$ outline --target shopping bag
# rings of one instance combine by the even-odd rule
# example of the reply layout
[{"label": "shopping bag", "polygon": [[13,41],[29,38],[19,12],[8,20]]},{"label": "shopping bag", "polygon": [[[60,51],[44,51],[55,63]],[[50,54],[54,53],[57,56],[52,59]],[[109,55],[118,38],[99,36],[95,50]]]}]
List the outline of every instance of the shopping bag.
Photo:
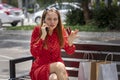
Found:
[{"label": "shopping bag", "polygon": [[82,61],[84,62],[80,62],[79,65],[78,78],[78,80],[90,80],[90,76],[91,66],[91,62],[89,61]]},{"label": "shopping bag", "polygon": [[[94,69],[91,67],[95,67],[93,66],[95,65],[91,64],[95,62],[92,60],[90,60],[90,56],[92,59],[94,58],[92,54],[90,53],[86,53],[86,55],[85,53],[83,57],[84,61],[81,61],[79,64],[79,69],[78,76],[78,80],[91,80],[91,69]],[[94,76],[93,75],[93,77],[94,77]]]},{"label": "shopping bag", "polygon": [[79,66],[78,79],[79,80],[97,80],[97,73],[98,75],[97,64],[99,62],[93,61],[88,61],[86,62],[80,62]]},{"label": "shopping bag", "polygon": [[105,65],[105,61],[92,61],[91,63],[91,67],[90,80],[98,80],[98,74],[99,70],[98,69],[99,65],[104,63]]},{"label": "shopping bag", "polygon": [[96,62],[92,62],[91,65],[90,78],[90,80],[97,80],[97,62],[95,61]]},{"label": "shopping bag", "polygon": [[78,76],[78,80],[85,80],[84,70],[83,66],[83,62],[80,62],[79,65]]},{"label": "shopping bag", "polygon": [[100,64],[104,64],[111,63],[111,61],[103,61],[99,60],[101,61],[97,61],[94,63],[92,63],[96,66],[94,67],[93,65],[94,73],[91,73],[91,80],[98,80],[99,68]]},{"label": "shopping bag", "polygon": [[99,66],[98,79],[99,80],[118,80],[117,70],[116,63],[110,62],[112,63],[100,64]]}]

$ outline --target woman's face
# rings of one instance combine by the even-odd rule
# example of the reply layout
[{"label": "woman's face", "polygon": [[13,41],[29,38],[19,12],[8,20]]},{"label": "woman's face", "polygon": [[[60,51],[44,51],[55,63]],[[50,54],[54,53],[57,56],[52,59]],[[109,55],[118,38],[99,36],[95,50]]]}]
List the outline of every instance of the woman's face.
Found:
[{"label": "woman's face", "polygon": [[45,22],[48,26],[50,30],[54,30],[56,27],[58,23],[58,17],[57,13],[53,12],[49,12],[46,14],[45,21]]}]

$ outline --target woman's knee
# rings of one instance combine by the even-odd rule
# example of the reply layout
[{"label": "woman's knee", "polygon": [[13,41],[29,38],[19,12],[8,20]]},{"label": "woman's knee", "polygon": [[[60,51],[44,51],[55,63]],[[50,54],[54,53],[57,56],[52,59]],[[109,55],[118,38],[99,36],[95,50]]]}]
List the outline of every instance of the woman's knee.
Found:
[{"label": "woman's knee", "polygon": [[63,63],[59,62],[54,62],[56,63],[52,63],[50,66],[51,71],[50,69],[51,73],[53,72],[57,73],[58,72],[59,73],[60,72],[64,73],[62,72],[66,72],[65,65]]},{"label": "woman's knee", "polygon": [[57,75],[55,73],[51,73],[49,77],[49,80],[58,80]]},{"label": "woman's knee", "polygon": [[65,71],[65,65],[63,63],[59,62],[57,62],[56,65],[56,69],[61,71]]}]

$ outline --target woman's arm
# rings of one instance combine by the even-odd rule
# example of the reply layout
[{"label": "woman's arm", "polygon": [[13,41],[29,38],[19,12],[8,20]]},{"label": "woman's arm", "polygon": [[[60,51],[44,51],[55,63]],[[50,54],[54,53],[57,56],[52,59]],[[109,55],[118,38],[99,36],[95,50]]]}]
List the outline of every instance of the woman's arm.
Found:
[{"label": "woman's arm", "polygon": [[73,54],[76,48],[74,44],[70,43],[69,43],[68,39],[68,35],[65,29],[63,29],[64,42],[64,47],[65,51],[69,54]]},{"label": "woman's arm", "polygon": [[32,33],[31,39],[30,48],[31,53],[35,59],[37,57],[42,53],[43,43],[44,45],[44,39],[43,41],[40,37],[40,27],[36,26],[38,27],[35,27]]}]

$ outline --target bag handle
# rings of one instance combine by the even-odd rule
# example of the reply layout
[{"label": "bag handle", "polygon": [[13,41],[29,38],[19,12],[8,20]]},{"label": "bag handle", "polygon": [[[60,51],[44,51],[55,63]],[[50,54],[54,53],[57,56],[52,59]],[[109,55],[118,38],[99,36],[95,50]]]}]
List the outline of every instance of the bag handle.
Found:
[{"label": "bag handle", "polygon": [[113,61],[113,54],[112,53],[108,53],[105,58],[105,61],[107,61],[109,55],[110,56],[111,54],[111,61]]},{"label": "bag handle", "polygon": [[92,53],[84,53],[83,58],[83,59],[87,59],[90,60],[90,55],[93,61],[94,57]]}]

